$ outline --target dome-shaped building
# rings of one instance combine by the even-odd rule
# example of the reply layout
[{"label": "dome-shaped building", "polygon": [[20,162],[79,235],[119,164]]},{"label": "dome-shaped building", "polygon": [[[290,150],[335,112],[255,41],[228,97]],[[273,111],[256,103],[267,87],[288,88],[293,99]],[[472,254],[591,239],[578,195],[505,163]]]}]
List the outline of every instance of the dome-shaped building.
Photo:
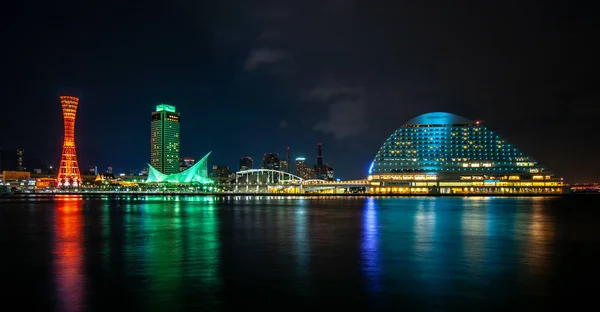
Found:
[{"label": "dome-shaped building", "polygon": [[529,193],[558,194],[566,190],[561,178],[556,178],[535,160],[505,141],[501,136],[476,121],[452,114],[441,112],[434,112],[418,116],[410,120],[390,135],[380,149],[369,169],[370,192],[382,194],[417,194],[421,193],[446,194],[510,194]]}]

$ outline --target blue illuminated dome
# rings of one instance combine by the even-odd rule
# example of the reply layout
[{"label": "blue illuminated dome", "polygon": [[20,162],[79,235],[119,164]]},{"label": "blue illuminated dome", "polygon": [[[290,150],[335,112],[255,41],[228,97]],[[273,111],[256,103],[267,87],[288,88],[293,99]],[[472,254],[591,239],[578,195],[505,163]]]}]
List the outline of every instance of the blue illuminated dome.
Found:
[{"label": "blue illuminated dome", "polygon": [[472,124],[476,123],[476,122],[454,114],[443,112],[433,112],[420,115],[409,120],[405,125],[459,125]]},{"label": "blue illuminated dome", "polygon": [[449,113],[441,112],[432,112],[412,118],[389,136],[378,152],[369,170],[369,179],[378,189],[393,190],[395,186],[404,191],[411,191],[415,186],[421,191],[439,190],[450,193],[469,191],[495,192],[506,188],[507,192],[516,192],[532,190],[553,192],[557,190],[551,187],[561,185],[554,176],[535,160],[509,143],[498,134],[475,121]]}]

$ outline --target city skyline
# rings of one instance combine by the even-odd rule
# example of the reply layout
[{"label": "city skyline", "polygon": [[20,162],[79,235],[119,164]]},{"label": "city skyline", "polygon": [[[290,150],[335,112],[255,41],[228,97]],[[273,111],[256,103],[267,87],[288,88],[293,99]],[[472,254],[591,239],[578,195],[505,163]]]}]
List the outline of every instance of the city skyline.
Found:
[{"label": "city skyline", "polygon": [[284,154],[286,146],[292,146],[295,156],[305,156],[311,166],[315,142],[325,142],[329,162],[342,178],[363,177],[383,140],[404,121],[427,112],[444,111],[482,121],[570,182],[600,181],[600,168],[596,163],[600,137],[594,125],[600,116],[593,77],[596,53],[589,39],[594,35],[592,10],[555,3],[544,4],[522,3],[517,11],[508,3],[483,4],[459,6],[443,1],[433,4],[395,2],[385,5],[364,1],[320,1],[286,2],[261,0],[251,5],[229,1],[166,4],[146,3],[145,8],[118,15],[120,5],[63,2],[50,5],[41,2],[35,11],[20,2],[7,21],[9,25],[6,38],[9,43],[27,37],[26,44],[10,44],[2,67],[14,75],[4,87],[6,119],[0,124],[0,148],[12,158],[18,149],[23,149],[25,166],[35,162],[58,166],[61,152],[56,147],[62,143],[62,119],[56,98],[63,93],[81,97],[76,132],[79,164],[84,172],[89,165],[112,166],[117,173],[141,168],[148,160],[149,145],[147,112],[160,103],[175,105],[186,118],[181,129],[181,155],[198,158],[212,150],[210,162],[236,167],[240,157],[251,155],[255,160],[268,151]]}]

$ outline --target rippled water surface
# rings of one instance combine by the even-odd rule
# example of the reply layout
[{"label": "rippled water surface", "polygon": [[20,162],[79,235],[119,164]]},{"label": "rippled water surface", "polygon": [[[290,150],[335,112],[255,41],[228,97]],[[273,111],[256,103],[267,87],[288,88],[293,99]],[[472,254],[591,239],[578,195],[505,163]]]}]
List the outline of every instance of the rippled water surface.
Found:
[{"label": "rippled water surface", "polygon": [[0,202],[0,282],[4,307],[15,305],[19,310],[90,311],[129,310],[160,311],[192,310],[197,311],[243,309],[312,310],[350,308],[357,310],[467,310],[478,311],[515,309],[546,310],[592,298],[597,290],[600,240],[600,196],[557,198],[266,198],[153,197],[140,199],[87,200],[72,198],[54,201],[16,200]]}]

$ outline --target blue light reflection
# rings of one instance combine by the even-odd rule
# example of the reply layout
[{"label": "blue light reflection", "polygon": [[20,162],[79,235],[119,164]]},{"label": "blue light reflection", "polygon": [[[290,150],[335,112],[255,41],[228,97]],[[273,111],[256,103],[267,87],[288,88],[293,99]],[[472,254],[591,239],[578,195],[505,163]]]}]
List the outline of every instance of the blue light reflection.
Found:
[{"label": "blue light reflection", "polygon": [[371,293],[379,293],[382,289],[380,278],[381,278],[381,267],[379,253],[379,232],[377,215],[377,211],[374,198],[368,198],[366,201],[366,205],[363,211],[363,237],[361,245],[361,252],[362,260],[361,269],[366,279],[368,288]]}]

